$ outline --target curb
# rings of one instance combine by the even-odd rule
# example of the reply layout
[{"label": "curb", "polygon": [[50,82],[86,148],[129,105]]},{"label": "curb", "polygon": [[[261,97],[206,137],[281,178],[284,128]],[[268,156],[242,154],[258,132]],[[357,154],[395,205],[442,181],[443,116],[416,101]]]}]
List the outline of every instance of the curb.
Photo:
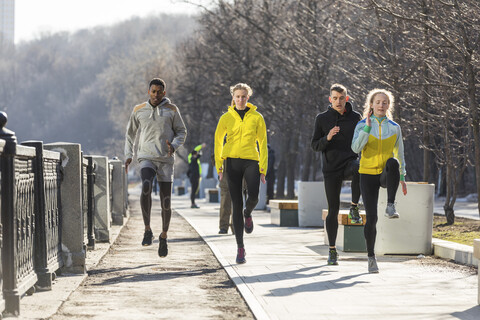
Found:
[{"label": "curb", "polygon": [[478,267],[479,260],[473,256],[473,246],[455,243],[450,241],[442,240],[437,238],[433,238],[432,241],[433,251],[433,255],[442,258],[453,260],[460,264],[468,265]]}]

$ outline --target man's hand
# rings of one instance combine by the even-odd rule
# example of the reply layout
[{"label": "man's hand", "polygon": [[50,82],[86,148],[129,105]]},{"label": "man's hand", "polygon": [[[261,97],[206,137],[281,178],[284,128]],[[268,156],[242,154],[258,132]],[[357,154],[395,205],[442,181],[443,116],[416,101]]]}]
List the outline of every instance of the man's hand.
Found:
[{"label": "man's hand", "polygon": [[167,138],[166,143],[169,149],[168,155],[171,156],[172,156],[175,150],[174,149],[170,142],[169,142]]},{"label": "man's hand", "polygon": [[327,136],[327,140],[330,141],[332,140],[333,136],[337,134],[340,130],[340,127],[338,126],[336,126],[332,128],[329,132]]},{"label": "man's hand", "polygon": [[263,184],[267,183],[266,182],[265,174],[262,173],[260,176],[260,179]]},{"label": "man's hand", "polygon": [[132,158],[127,158],[125,162],[125,170],[127,174],[128,172],[128,167],[131,163],[132,162]]},{"label": "man's hand", "polygon": [[406,181],[400,181],[400,182],[402,186],[402,190],[404,195],[407,195],[407,186],[405,182]]},{"label": "man's hand", "polygon": [[223,177],[223,172],[218,172],[219,181],[222,181]]}]

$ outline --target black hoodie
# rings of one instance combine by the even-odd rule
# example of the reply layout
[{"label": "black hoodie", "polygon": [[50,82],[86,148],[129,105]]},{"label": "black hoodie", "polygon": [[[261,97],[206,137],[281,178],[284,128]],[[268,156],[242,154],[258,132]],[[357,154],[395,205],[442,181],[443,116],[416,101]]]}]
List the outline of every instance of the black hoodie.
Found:
[{"label": "black hoodie", "polygon": [[[345,106],[345,111],[343,116],[329,105],[326,111],[317,115],[315,122],[315,126],[313,136],[311,142],[311,146],[314,151],[322,151],[323,165],[322,169],[325,176],[338,171],[344,169],[349,161],[357,159],[358,155],[352,151],[351,146],[353,136],[356,125],[361,119],[361,115],[352,109],[352,104],[348,101]],[[327,136],[329,132],[335,126],[340,126],[340,131],[334,136],[331,141],[327,141]]]}]

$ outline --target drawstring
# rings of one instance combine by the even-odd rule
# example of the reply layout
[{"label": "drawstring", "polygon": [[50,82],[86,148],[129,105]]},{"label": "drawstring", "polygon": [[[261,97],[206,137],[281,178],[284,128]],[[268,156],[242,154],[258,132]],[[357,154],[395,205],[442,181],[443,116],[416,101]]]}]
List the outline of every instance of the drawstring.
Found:
[{"label": "drawstring", "polygon": [[152,109],[151,113],[149,117],[150,120],[152,117],[152,115],[154,120],[155,120],[154,113],[156,108],[157,111],[157,115],[160,116],[159,106],[155,107],[152,107]]}]

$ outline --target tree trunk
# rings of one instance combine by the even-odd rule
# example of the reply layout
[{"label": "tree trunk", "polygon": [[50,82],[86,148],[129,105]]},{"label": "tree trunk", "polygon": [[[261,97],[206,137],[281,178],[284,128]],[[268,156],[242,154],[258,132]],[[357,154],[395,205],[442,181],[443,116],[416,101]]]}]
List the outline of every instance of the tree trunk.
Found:
[{"label": "tree trunk", "polygon": [[310,147],[305,148],[307,149],[305,156],[302,170],[301,181],[309,181],[310,174],[310,170],[312,165],[313,152]]},{"label": "tree trunk", "polygon": [[295,199],[295,174],[296,162],[298,151],[298,135],[294,135],[293,139],[288,138],[289,142],[289,147],[287,171],[287,199]]},{"label": "tree trunk", "polygon": [[276,199],[284,199],[285,197],[285,193],[284,195],[285,190],[285,186],[286,166],[286,161],[283,157],[281,159],[278,166],[277,175],[277,180]]}]

